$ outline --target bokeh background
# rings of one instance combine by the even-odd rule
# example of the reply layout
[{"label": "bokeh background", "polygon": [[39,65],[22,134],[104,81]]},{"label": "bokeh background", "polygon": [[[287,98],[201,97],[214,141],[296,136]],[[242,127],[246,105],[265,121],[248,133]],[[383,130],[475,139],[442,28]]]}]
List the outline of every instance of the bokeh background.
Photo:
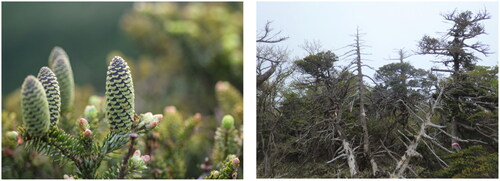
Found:
[{"label": "bokeh background", "polygon": [[[213,94],[213,85],[219,80],[227,80],[241,91],[243,87],[242,72],[242,3],[210,3],[206,4],[190,3],[163,3],[159,4],[141,3],[2,3],[2,96],[5,96],[20,87],[26,75],[36,74],[41,66],[46,66],[50,50],[55,46],[61,46],[69,55],[72,64],[76,85],[92,85],[94,90],[99,93],[104,92],[106,69],[110,56],[123,55],[127,60],[144,66],[155,65],[147,68],[158,68],[158,73],[150,69],[143,74],[161,73],[167,76],[168,81],[161,85],[147,85],[158,88],[147,94],[155,100],[163,100],[159,104],[165,104],[181,102],[179,96],[171,97],[157,97],[167,95],[189,95],[188,107],[194,111],[208,113],[215,103],[215,99],[205,95]],[[141,74],[134,77],[139,79],[143,78]],[[210,88],[204,89],[207,84]]]},{"label": "bokeh background", "polygon": [[75,75],[75,82],[81,85],[90,84],[95,85],[95,89],[102,92],[107,68],[106,61],[107,54],[115,50],[125,52],[132,57],[139,57],[138,47],[121,27],[121,16],[132,11],[133,3],[11,3],[7,2],[2,4],[2,95],[4,96],[20,87],[25,76],[31,74],[36,74],[41,66],[46,66],[49,53],[54,46],[61,46],[69,54]]},{"label": "bokeh background", "polygon": [[[55,2],[48,3],[22,2],[2,2],[2,117],[3,133],[15,129],[20,121],[19,107],[19,89],[26,75],[36,75],[42,66],[47,66],[49,53],[55,45],[62,47],[69,56],[76,84],[75,115],[81,114],[91,95],[103,96],[104,92],[107,66],[112,57],[121,56],[129,63],[133,76],[136,98],[136,112],[141,113],[149,112],[163,113],[166,106],[174,106],[185,118],[201,112],[203,122],[200,126],[198,142],[207,143],[195,152],[186,152],[186,161],[187,172],[178,178],[194,178],[202,172],[199,168],[205,157],[211,154],[214,132],[224,114],[232,114],[236,119],[236,126],[241,129],[243,109],[241,97],[243,88],[243,11],[242,3],[125,3],[77,3]],[[60,170],[22,175],[13,174],[5,169],[27,169],[25,165],[17,168],[5,167],[5,158],[2,167],[3,177],[26,178],[58,178],[51,174],[59,174]],[[216,83],[224,80],[224,87],[232,87],[240,105],[236,106],[234,102],[227,106],[223,106],[225,99],[216,95]],[[47,160],[41,156],[41,164],[36,163],[41,167]],[[71,127],[73,123],[68,123],[63,127]],[[4,157],[6,144],[3,144]]]}]

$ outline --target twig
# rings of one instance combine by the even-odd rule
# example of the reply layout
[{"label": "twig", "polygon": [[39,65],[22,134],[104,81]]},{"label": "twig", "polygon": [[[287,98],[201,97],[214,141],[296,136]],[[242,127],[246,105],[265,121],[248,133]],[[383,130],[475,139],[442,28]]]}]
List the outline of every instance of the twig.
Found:
[{"label": "twig", "polygon": [[329,161],[325,162],[328,164],[333,162],[338,159],[343,157],[347,157],[347,155],[346,154],[342,154],[338,156]]},{"label": "twig", "polygon": [[132,133],[130,136],[130,146],[128,152],[123,159],[123,161],[120,170],[118,179],[124,179],[126,170],[126,167],[128,163],[128,161],[133,154],[135,149],[135,143],[134,145],[135,139],[139,136],[135,133]]},{"label": "twig", "polygon": [[451,138],[458,140],[456,141],[465,142],[475,142],[484,144],[488,144],[485,142],[480,140],[470,139],[465,139],[465,140],[458,137],[452,135],[441,129],[439,129],[441,132],[445,134]]},{"label": "twig", "polygon": [[[439,161],[446,166],[444,167],[443,168],[443,169],[448,168],[446,167],[450,167],[449,166],[445,161],[441,159],[429,145],[425,140],[422,140],[422,141],[427,147],[431,152],[438,160]],[[442,166],[441,163],[440,165]]]}]

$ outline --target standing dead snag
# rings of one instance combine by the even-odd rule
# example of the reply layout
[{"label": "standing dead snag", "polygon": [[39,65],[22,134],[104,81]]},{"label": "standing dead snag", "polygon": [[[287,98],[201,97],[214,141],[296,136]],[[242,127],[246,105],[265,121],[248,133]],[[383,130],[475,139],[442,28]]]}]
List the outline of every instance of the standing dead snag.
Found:
[{"label": "standing dead snag", "polygon": [[373,175],[376,175],[378,171],[378,167],[374,159],[370,149],[369,132],[367,124],[366,116],[365,103],[365,88],[364,84],[363,77],[367,76],[362,73],[362,67],[363,65],[361,56],[362,56],[363,41],[360,38],[359,28],[357,28],[354,37],[355,43],[348,45],[354,49],[345,54],[349,56],[354,56],[353,64],[355,64],[357,68],[358,87],[359,103],[359,123],[361,124],[363,131],[363,152],[365,157],[370,160],[371,167]]}]

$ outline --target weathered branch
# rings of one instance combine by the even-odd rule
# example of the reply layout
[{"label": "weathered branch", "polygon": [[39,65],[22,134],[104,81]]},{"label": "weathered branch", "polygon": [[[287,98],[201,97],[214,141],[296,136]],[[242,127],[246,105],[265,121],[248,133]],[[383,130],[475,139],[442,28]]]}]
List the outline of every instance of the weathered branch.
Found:
[{"label": "weathered branch", "polygon": [[272,35],[269,34],[274,30],[270,28],[270,23],[271,25],[272,21],[268,21],[265,26],[264,30],[264,34],[262,36],[258,37],[256,42],[261,43],[277,43],[285,40],[289,38],[290,37],[282,37],[276,38],[277,35],[281,33],[281,31],[276,33]]}]

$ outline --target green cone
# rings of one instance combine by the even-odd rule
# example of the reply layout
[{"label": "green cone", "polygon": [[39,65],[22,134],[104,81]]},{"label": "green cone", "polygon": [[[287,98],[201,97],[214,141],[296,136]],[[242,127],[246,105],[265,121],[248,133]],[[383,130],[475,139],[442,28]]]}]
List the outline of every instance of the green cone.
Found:
[{"label": "green cone", "polygon": [[61,47],[57,46],[55,46],[52,50],[49,56],[49,64],[47,65],[51,66],[57,57],[61,55],[65,56],[69,61],[69,58],[66,52]]},{"label": "green cone", "polygon": [[48,67],[42,67],[37,77],[40,82],[44,88],[47,97],[48,105],[49,103],[50,121],[51,125],[57,125],[59,119],[61,102],[60,97],[59,87],[56,76]]},{"label": "green cone", "polygon": [[42,85],[34,76],[30,75],[24,81],[21,92],[22,96],[21,104],[22,108],[23,122],[26,128],[27,133],[32,136],[38,137],[43,136],[49,129],[50,121],[49,107],[45,91]]},{"label": "green cone", "polygon": [[231,115],[228,115],[224,116],[222,121],[222,125],[226,130],[230,130],[230,129],[234,128],[234,119]]},{"label": "green cone", "polygon": [[55,58],[53,62],[50,66],[57,78],[58,83],[59,83],[61,102],[61,110],[62,114],[69,112],[70,112],[73,106],[74,94],[74,81],[72,69],[68,58],[66,55],[60,55]]},{"label": "green cone", "polygon": [[129,68],[126,62],[120,57],[116,56],[111,62],[108,68],[106,82],[106,117],[110,124],[110,130],[114,132],[125,132],[130,130],[132,123],[135,111],[134,106],[134,90],[132,78]]}]

